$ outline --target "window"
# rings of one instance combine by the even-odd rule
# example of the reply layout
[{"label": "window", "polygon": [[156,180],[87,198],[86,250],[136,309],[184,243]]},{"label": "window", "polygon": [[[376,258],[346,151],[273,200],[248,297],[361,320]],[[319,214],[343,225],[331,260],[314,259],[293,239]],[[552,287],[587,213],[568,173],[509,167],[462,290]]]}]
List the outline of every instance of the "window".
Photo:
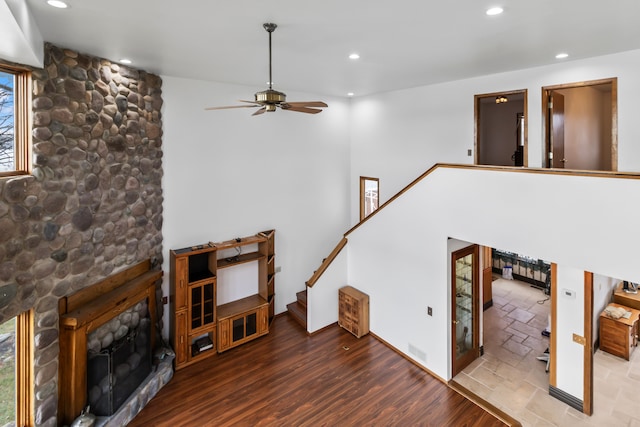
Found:
[{"label": "window", "polygon": [[0,65],[0,176],[24,174],[28,173],[30,168],[30,136],[28,119],[29,115],[30,84],[31,76],[29,71]]},{"label": "window", "polygon": [[0,425],[33,426],[32,396],[33,380],[33,359],[31,350],[33,339],[33,311],[29,311],[6,321],[0,325]]},{"label": "window", "polygon": [[15,397],[16,377],[15,360],[16,318],[13,318],[0,325],[0,425],[4,426],[11,422],[15,422],[16,406]]},{"label": "window", "polygon": [[377,178],[360,177],[360,220],[362,220],[375,211],[379,206],[379,179]]}]

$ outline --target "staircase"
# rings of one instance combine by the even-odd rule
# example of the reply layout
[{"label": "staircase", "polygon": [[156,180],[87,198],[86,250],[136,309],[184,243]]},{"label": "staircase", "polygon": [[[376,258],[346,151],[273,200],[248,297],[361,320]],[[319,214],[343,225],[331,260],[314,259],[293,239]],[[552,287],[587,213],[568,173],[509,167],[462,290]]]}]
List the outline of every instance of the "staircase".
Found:
[{"label": "staircase", "polygon": [[307,331],[307,291],[305,287],[305,290],[296,293],[297,300],[287,305],[287,309],[289,314],[295,320]]}]

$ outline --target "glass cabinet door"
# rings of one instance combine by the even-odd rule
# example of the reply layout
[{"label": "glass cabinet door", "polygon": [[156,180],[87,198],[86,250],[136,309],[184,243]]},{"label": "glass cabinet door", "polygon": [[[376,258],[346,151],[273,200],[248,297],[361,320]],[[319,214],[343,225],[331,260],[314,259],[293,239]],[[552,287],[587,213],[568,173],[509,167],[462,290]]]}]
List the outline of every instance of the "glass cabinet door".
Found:
[{"label": "glass cabinet door", "polygon": [[476,244],[452,253],[452,342],[453,376],[461,371],[479,355],[478,324],[479,312],[478,308],[479,286],[479,249]]},{"label": "glass cabinet door", "polygon": [[215,321],[215,302],[214,293],[215,281],[201,284],[190,286],[189,302],[190,310],[190,329],[192,331],[205,326],[212,325]]}]

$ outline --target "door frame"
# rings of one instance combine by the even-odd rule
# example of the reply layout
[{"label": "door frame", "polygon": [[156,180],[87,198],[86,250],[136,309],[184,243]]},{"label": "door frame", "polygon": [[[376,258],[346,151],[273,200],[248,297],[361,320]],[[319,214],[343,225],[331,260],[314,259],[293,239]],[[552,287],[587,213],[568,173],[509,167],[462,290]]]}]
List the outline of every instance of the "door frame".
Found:
[{"label": "door frame", "polygon": [[550,92],[556,90],[594,86],[607,84],[611,84],[611,128],[611,168],[609,171],[613,172],[618,170],[618,126],[617,91],[617,77],[603,79],[577,82],[557,85],[543,86],[541,90],[542,92],[542,128],[544,140],[543,158],[541,163],[544,168],[548,168],[549,154],[551,150],[549,132],[549,104]]},{"label": "door frame", "polygon": [[523,94],[524,131],[523,142],[523,167],[528,167],[528,114],[528,89],[520,89],[516,90],[504,91],[474,95],[474,164],[478,166],[480,147],[480,128],[481,100],[487,98],[495,98],[499,96],[506,96],[518,94]]},{"label": "door frame", "polygon": [[[480,246],[477,244],[472,244],[461,249],[451,252],[451,281],[449,285],[451,290],[451,367],[452,379],[474,360],[480,356],[480,343],[479,339],[480,329],[480,312],[479,308],[481,304],[480,281]],[[472,277],[472,348],[463,362],[464,365],[457,365],[457,356],[456,347],[457,343],[456,336],[456,269],[455,259],[473,254]]]}]

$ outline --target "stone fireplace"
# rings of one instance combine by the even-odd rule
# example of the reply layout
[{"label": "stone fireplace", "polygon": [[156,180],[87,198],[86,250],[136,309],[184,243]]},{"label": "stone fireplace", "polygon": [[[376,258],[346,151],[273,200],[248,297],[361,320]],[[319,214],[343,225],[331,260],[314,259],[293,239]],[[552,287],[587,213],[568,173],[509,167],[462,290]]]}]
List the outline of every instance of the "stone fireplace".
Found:
[{"label": "stone fireplace", "polygon": [[[40,427],[63,425],[58,413],[60,389],[59,366],[67,356],[60,342],[59,300],[144,260],[151,259],[155,266],[163,263],[162,242],[163,203],[162,180],[162,81],[159,76],[96,57],[46,43],[44,68],[32,70],[32,126],[33,172],[28,175],[0,178],[0,292],[8,296],[0,301],[0,322],[33,309],[33,422]],[[155,306],[148,310],[161,316],[161,287],[155,284]]]},{"label": "stone fireplace", "polygon": [[[157,317],[154,311],[149,311],[147,307],[155,307],[155,286],[162,276],[162,271],[151,270],[151,261],[146,260],[60,300],[60,371],[59,419],[69,425],[88,404],[95,415],[110,417],[117,413],[121,406],[147,377],[151,369],[152,358],[151,353],[155,347],[156,325]],[[118,422],[129,421],[142,408],[137,399],[136,407],[118,418]],[[172,369],[169,363],[169,372],[160,372],[160,387],[172,377]],[[158,386],[153,394],[145,392],[143,405],[158,391]]]}]

